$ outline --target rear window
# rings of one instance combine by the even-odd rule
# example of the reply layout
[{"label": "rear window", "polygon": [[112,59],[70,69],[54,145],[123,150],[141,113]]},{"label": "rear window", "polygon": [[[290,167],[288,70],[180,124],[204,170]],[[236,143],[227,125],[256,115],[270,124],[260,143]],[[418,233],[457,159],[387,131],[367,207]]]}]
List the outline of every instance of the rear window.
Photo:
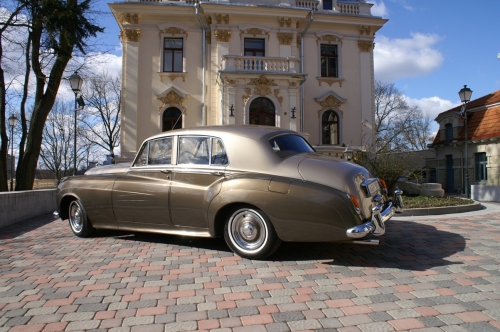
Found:
[{"label": "rear window", "polygon": [[294,155],[304,153],[314,152],[315,151],[309,144],[302,136],[294,135],[282,135],[273,138],[269,141],[270,145],[277,155],[283,158]]}]

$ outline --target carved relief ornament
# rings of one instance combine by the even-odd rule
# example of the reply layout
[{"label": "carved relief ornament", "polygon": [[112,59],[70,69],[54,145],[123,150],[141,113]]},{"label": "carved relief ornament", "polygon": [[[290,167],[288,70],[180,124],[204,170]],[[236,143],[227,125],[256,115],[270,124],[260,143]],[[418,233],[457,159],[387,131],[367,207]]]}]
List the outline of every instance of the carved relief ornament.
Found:
[{"label": "carved relief ornament", "polygon": [[342,41],[340,37],[333,35],[325,35],[317,38],[317,43],[323,42],[327,42],[329,44],[333,42],[338,42],[342,43]]},{"label": "carved relief ornament", "polygon": [[177,34],[188,34],[183,29],[175,27],[169,27],[171,28],[164,29],[162,32],[166,34],[171,34],[173,36]]},{"label": "carved relief ornament", "polygon": [[279,89],[275,89],[274,91],[274,95],[278,100],[281,107],[282,105],[283,97],[281,96],[279,96],[279,91],[280,93]]},{"label": "carved relief ornament", "polygon": [[120,20],[120,23],[123,24],[137,24],[139,23],[138,14],[136,13],[126,13],[124,14],[123,14]]},{"label": "carved relief ornament", "polygon": [[217,14],[216,17],[217,24],[222,24],[222,22],[223,20],[225,25],[229,24],[230,20],[229,21],[229,16],[228,14],[222,15],[224,14]]},{"label": "carved relief ornament", "polygon": [[139,40],[140,34],[140,30],[139,30],[126,29],[122,31],[122,38],[124,37],[126,42],[138,42]]},{"label": "carved relief ornament", "polygon": [[359,42],[358,40],[358,45],[361,52],[371,52],[373,49],[375,44],[371,41],[364,41],[360,40]]},{"label": "carved relief ornament", "polygon": [[245,105],[250,97],[251,91],[251,89],[246,87],[245,92],[247,94],[242,96],[243,104]]},{"label": "carved relief ornament", "polygon": [[262,96],[270,95],[271,91],[270,87],[273,86],[277,86],[277,85],[274,80],[266,78],[264,75],[258,78],[252,79],[251,79],[249,84],[247,85],[255,85],[254,92],[256,94]]},{"label": "carved relief ornament", "polygon": [[279,19],[279,26],[281,27],[285,27],[285,24],[287,28],[290,28],[291,26],[291,18],[287,18],[281,17]]},{"label": "carved relief ornament", "polygon": [[184,97],[183,97],[175,91],[173,89],[164,96],[157,97],[162,103],[158,111],[159,113],[165,106],[172,105],[178,105],[184,108],[183,103],[185,99]]},{"label": "carved relief ornament", "polygon": [[362,35],[366,34],[367,36],[371,36],[372,34],[372,27],[370,26],[359,26],[360,35]]},{"label": "carved relief ornament", "polygon": [[293,33],[277,33],[278,38],[280,45],[291,45],[291,44],[293,37]]},{"label": "carved relief ornament", "polygon": [[231,30],[215,30],[214,34],[215,34],[216,37],[218,42],[229,42],[232,32]]},{"label": "carved relief ornament", "polygon": [[[251,28],[244,31],[245,34],[253,35],[253,37],[256,37],[258,35],[267,35],[269,34],[265,31],[261,29],[257,28]],[[240,33],[240,37],[241,35],[243,33]]]}]

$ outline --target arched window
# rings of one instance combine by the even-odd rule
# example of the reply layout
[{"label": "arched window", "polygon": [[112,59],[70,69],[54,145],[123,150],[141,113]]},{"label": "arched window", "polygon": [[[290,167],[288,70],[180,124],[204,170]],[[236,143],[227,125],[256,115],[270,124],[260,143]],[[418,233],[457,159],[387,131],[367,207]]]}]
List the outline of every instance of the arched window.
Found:
[{"label": "arched window", "polygon": [[162,130],[163,132],[172,130],[182,128],[182,113],[178,108],[174,107],[169,107],[164,111],[162,121]]},{"label": "arched window", "polygon": [[270,99],[261,97],[254,99],[250,105],[249,112],[249,124],[260,125],[275,126],[276,124],[275,114],[275,109],[274,105]]},{"label": "arched window", "polygon": [[338,116],[336,112],[330,110],[323,113],[322,120],[322,144],[326,144],[337,145],[339,144],[339,123]]}]

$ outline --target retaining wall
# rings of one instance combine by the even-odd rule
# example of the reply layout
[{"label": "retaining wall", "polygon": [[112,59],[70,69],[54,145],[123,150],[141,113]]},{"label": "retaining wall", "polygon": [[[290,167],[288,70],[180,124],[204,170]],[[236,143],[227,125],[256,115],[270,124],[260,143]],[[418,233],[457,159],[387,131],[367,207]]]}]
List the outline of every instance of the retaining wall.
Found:
[{"label": "retaining wall", "polygon": [[472,199],[477,201],[494,202],[500,202],[500,186],[488,185],[472,185],[471,188],[471,197]]},{"label": "retaining wall", "polygon": [[0,228],[9,225],[34,217],[52,212],[56,210],[56,189],[47,189],[45,190],[19,191],[17,192],[0,192]]}]

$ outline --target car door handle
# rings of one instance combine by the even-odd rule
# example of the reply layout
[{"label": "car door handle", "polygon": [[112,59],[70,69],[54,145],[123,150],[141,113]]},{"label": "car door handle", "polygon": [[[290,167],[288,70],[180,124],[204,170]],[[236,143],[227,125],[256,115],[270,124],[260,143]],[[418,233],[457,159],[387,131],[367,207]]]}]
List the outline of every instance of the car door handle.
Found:
[{"label": "car door handle", "polygon": [[213,175],[219,176],[223,176],[226,174],[223,172],[215,171],[210,173]]},{"label": "car door handle", "polygon": [[161,170],[160,172],[164,174],[170,174],[173,172],[170,170]]}]

